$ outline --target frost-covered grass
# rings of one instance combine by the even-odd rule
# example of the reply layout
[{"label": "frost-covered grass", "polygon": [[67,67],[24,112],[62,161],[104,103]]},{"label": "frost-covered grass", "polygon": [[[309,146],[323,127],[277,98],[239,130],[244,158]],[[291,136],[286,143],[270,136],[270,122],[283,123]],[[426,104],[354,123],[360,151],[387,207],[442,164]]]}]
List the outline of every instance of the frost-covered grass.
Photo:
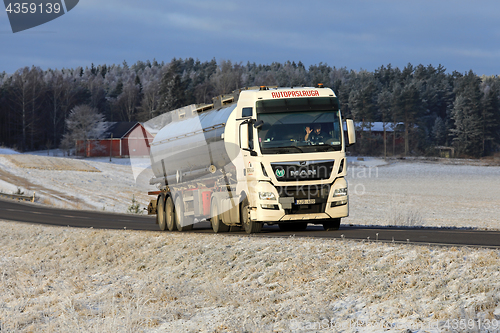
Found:
[{"label": "frost-covered grass", "polygon": [[500,230],[500,166],[455,165],[436,163],[408,162],[391,161],[388,165],[381,160],[369,159],[365,161],[352,161],[348,168],[348,179],[350,206],[350,216],[342,222],[357,225],[398,225],[438,227],[461,227]]},{"label": "frost-covered grass", "polygon": [[409,227],[422,226],[424,221],[419,209],[413,204],[411,199],[405,198],[399,198],[399,200],[394,197],[390,203],[389,206],[388,225],[397,226]]},{"label": "frost-covered grass", "polygon": [[30,169],[39,169],[49,171],[72,171],[95,172],[100,172],[95,168],[90,166],[86,163],[82,161],[66,158],[56,158],[44,156],[27,155],[17,154],[13,154],[6,157],[12,164],[19,168]]},{"label": "frost-covered grass", "polygon": [[[137,332],[291,332],[337,331],[386,332],[381,326],[392,327],[392,331],[432,332],[447,331],[447,320],[463,320],[474,323],[500,320],[500,267],[498,250],[432,247],[351,241],[284,238],[276,239],[234,236],[61,228],[0,222],[0,332]],[[442,226],[500,229],[500,204],[500,167],[396,162],[386,163],[378,159],[350,160],[349,173],[350,216],[342,222],[360,225]],[[145,206],[150,198],[146,195],[151,171],[147,169],[137,180],[131,166],[143,171],[148,160],[132,162],[125,159],[84,159],[88,164],[101,172],[29,169],[16,166],[7,157],[0,156],[0,188],[13,192],[18,188],[27,193],[36,188],[42,203],[71,208],[126,212],[133,197]],[[327,325],[332,319],[341,329],[337,330]],[[80,200],[76,205],[69,205],[74,198]]]},{"label": "frost-covered grass", "polygon": [[445,331],[446,320],[463,319],[485,322],[500,316],[500,254],[499,250],[431,247],[354,241],[283,238],[259,238],[244,236],[79,229],[1,222],[0,247],[3,251],[0,261],[0,326],[7,332],[288,332],[315,332],[333,319],[343,332],[354,332],[357,327],[360,332],[387,332],[380,326],[395,327],[391,332],[401,332],[406,326],[414,332]]}]

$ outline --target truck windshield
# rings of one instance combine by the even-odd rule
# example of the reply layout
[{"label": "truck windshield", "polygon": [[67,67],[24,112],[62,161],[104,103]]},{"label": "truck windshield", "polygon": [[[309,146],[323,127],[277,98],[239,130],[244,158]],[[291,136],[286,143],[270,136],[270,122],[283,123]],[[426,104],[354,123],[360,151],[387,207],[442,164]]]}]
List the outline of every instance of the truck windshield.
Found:
[{"label": "truck windshield", "polygon": [[256,109],[258,120],[262,120],[265,124],[258,130],[258,139],[262,154],[284,154],[306,152],[340,151],[342,146],[338,99],[333,97],[317,97],[313,98],[300,98],[257,101]]}]

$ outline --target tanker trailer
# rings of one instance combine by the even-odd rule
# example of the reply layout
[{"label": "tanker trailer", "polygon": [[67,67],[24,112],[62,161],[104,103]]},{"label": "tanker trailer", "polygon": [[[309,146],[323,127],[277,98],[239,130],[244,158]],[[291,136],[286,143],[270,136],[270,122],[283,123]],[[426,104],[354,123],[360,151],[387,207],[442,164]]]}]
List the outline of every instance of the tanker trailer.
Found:
[{"label": "tanker trailer", "polygon": [[150,202],[147,213],[156,215],[156,221],[161,230],[180,231],[190,230],[196,221],[210,220],[214,232],[227,232],[232,227],[243,227],[247,233],[259,232],[264,224],[278,224],[281,230],[301,230],[306,228],[308,223],[321,224],[326,229],[338,229],[342,217],[348,216],[348,201],[346,175],[345,149],[356,141],[352,119],[347,121],[347,141],[345,137],[337,98],[331,89],[319,87],[275,88],[264,87],[248,89],[217,97],[212,104],[193,107],[191,114],[185,109],[171,111],[172,121],[161,129],[152,142],[150,152],[151,164],[154,175],[150,182],[160,190],[148,193],[157,197]]}]

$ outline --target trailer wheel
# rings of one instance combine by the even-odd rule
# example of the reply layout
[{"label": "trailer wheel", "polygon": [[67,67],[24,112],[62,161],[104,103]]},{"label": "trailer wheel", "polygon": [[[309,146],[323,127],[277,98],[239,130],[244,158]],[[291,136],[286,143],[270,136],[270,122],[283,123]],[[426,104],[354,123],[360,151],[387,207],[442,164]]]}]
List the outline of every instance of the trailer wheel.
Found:
[{"label": "trailer wheel", "polygon": [[216,200],[212,200],[211,207],[211,224],[212,228],[215,233],[228,232],[229,230],[229,226],[228,226],[222,222],[221,218],[218,211]]},{"label": "trailer wheel", "polygon": [[189,217],[184,216],[184,209],[182,201],[182,197],[180,195],[176,197],[175,204],[175,223],[178,231],[185,231],[192,230],[193,228],[193,220]]},{"label": "trailer wheel", "polygon": [[175,221],[175,216],[173,200],[172,199],[170,195],[166,200],[165,205],[166,226],[167,227],[169,231],[176,231],[177,229]]},{"label": "trailer wheel", "polygon": [[262,222],[258,222],[250,220],[250,214],[249,203],[247,198],[246,198],[241,202],[240,211],[240,220],[245,230],[245,232],[249,234],[253,233],[257,233],[261,231],[262,227]]},{"label": "trailer wheel", "polygon": [[164,196],[165,195],[161,194],[158,199],[156,221],[159,226],[159,230],[164,231],[166,228],[166,222],[165,205],[165,201]]},{"label": "trailer wheel", "polygon": [[329,219],[324,222],[323,221],[323,226],[324,230],[328,231],[332,231],[339,230],[341,221],[341,218],[332,218],[334,219]]}]

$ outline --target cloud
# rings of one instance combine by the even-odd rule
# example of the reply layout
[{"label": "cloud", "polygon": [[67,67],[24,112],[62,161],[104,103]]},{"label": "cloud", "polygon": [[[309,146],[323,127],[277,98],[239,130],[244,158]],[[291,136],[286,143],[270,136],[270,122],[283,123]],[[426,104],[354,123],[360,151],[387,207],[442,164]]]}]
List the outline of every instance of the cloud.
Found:
[{"label": "cloud", "polygon": [[[497,23],[497,14],[500,10],[500,4],[491,0],[478,3],[446,0],[438,1],[423,0],[417,4],[391,0],[355,0],[347,2],[307,2],[292,0],[285,2],[256,0],[249,2],[218,0],[179,0],[138,2],[134,0],[110,1],[86,0],[81,2],[70,13],[35,31],[49,30],[57,32],[52,36],[23,35],[18,38],[0,34],[1,42],[10,52],[0,55],[1,63],[11,69],[42,63],[58,68],[74,63],[73,59],[86,60],[88,66],[92,62],[121,63],[125,58],[129,63],[154,58],[168,61],[174,57],[190,57],[208,60],[213,58],[266,63],[275,61],[300,60],[307,64],[322,62],[355,69],[363,68],[372,70],[386,63],[404,67],[409,61],[415,64],[445,64],[448,69],[463,71],[473,68],[488,74],[498,74],[498,67],[493,60],[499,56],[500,28]],[[55,52],[47,52],[43,45],[49,45]]]},{"label": "cloud", "polygon": [[211,21],[208,19],[182,13],[175,12],[173,13],[167,13],[164,18],[167,21],[163,24],[167,26],[172,26],[180,30],[187,31],[192,31],[202,33],[204,34],[209,33],[223,33],[225,24],[221,21]]}]

